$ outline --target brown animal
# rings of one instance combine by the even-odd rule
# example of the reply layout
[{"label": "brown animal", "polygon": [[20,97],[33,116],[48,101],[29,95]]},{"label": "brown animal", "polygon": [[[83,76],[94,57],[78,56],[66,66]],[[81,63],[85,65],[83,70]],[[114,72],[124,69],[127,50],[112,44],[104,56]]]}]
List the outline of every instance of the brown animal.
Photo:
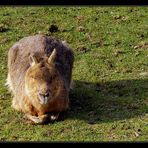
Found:
[{"label": "brown animal", "polygon": [[23,112],[27,117],[27,118],[31,120],[35,123],[43,123],[48,120],[54,120],[58,119],[59,113],[67,110],[69,106],[69,93],[72,74],[72,70],[74,58],[73,52],[65,43],[58,40],[52,37],[41,35],[37,35],[33,36],[25,37],[15,44],[9,49],[8,56],[8,71],[7,82],[9,89],[13,94],[12,107],[17,110]]}]

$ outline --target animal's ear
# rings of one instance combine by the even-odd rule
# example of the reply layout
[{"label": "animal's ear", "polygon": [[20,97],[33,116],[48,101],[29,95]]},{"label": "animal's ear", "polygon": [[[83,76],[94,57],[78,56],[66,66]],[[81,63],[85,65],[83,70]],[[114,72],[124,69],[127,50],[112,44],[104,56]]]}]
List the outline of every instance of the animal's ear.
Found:
[{"label": "animal's ear", "polygon": [[29,63],[32,67],[33,66],[38,63],[37,59],[35,55],[36,54],[30,54],[29,59]]},{"label": "animal's ear", "polygon": [[55,60],[57,52],[58,51],[54,48],[49,58],[48,59],[48,63],[52,65],[54,65]]}]

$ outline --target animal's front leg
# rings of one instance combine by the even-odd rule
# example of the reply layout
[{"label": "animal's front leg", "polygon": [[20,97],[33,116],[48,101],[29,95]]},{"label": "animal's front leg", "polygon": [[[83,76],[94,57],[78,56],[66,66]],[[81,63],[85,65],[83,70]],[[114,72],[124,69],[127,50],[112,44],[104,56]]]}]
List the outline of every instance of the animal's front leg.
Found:
[{"label": "animal's front leg", "polygon": [[30,120],[34,122],[36,124],[41,124],[47,121],[48,115],[35,116],[28,114],[26,114],[26,117]]}]

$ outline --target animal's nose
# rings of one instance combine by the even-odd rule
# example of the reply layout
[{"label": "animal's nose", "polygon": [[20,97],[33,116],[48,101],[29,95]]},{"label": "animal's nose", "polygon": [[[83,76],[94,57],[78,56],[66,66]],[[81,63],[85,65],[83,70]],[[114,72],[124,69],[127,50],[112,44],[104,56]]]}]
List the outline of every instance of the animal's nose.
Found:
[{"label": "animal's nose", "polygon": [[39,94],[46,97],[47,95],[48,97],[50,93],[51,93],[49,89],[45,88],[47,89],[43,88],[45,89],[40,89],[39,92]]},{"label": "animal's nose", "polygon": [[45,92],[39,92],[39,99],[41,104],[47,104],[49,101],[51,97],[51,92],[49,90]]},{"label": "animal's nose", "polygon": [[40,96],[45,97],[49,97],[50,95],[50,93],[48,92],[46,93],[39,93]]}]

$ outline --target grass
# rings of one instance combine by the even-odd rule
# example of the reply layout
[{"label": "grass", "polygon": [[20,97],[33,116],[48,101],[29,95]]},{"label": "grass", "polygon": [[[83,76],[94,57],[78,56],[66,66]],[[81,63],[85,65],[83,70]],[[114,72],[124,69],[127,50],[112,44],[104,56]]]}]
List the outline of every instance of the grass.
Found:
[{"label": "grass", "polygon": [[[84,142],[89,141],[95,142],[106,141],[147,141],[148,137],[148,59],[147,61],[148,53],[148,7],[60,7],[18,7],[12,6],[10,7],[1,7],[0,12],[0,140],[3,141],[82,141]],[[38,32],[45,34],[54,36],[62,40],[66,40],[75,53],[75,61],[73,71],[74,88],[70,95],[70,108],[66,116],[65,120],[45,125],[32,125],[24,123],[23,115],[11,108],[11,96],[4,84],[5,84],[7,73],[7,57],[8,49],[18,40],[26,36],[37,34]],[[58,32],[51,33],[49,29],[52,24],[58,26]]]}]

